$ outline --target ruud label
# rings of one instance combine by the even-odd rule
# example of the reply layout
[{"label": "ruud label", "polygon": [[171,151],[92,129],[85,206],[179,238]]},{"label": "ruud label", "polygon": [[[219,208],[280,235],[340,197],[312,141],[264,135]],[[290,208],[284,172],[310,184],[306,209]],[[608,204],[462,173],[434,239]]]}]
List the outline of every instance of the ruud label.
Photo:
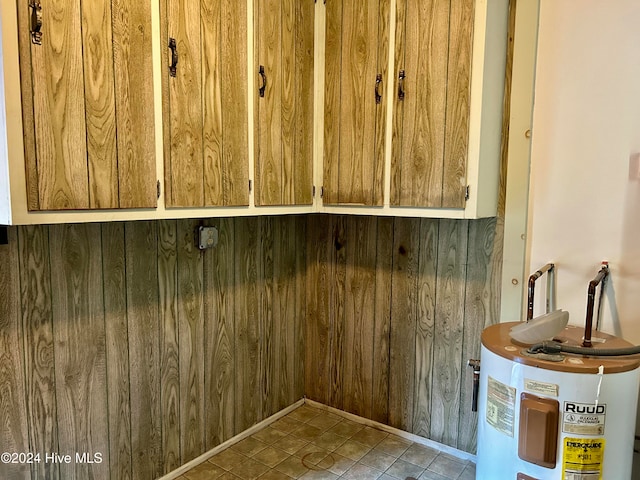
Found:
[{"label": "ruud label", "polygon": [[573,402],[564,402],[563,415],[563,432],[568,433],[588,435],[603,435],[606,421],[606,404],[589,404]]}]

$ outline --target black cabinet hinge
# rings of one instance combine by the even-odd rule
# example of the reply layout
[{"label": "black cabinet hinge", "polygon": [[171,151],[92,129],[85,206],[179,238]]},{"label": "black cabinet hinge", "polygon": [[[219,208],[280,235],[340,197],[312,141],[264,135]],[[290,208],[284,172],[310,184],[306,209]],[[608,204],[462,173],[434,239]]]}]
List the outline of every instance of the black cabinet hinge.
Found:
[{"label": "black cabinet hinge", "polygon": [[160,180],[157,180],[157,197],[159,200],[161,193],[161,184]]},{"label": "black cabinet hinge", "polygon": [[252,190],[252,180],[249,180],[248,186],[249,188],[249,192],[253,191]]},{"label": "black cabinet hinge", "polygon": [[324,194],[324,187],[322,186],[320,190],[320,198],[323,198]]},{"label": "black cabinet hinge", "polygon": [[465,201],[468,201],[470,197],[470,187],[471,186],[467,185],[465,191]]}]

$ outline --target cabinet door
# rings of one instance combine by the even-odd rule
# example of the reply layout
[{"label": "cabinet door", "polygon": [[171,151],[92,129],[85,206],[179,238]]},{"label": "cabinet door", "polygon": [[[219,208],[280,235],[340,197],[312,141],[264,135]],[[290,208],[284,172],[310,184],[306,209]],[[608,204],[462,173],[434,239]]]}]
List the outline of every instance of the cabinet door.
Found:
[{"label": "cabinet door", "polygon": [[389,0],[365,0],[357,2],[346,0],[326,0],[325,108],[323,204],[336,204],[382,205],[383,201],[384,185],[384,148],[386,105],[384,93],[388,59]]},{"label": "cabinet door", "polygon": [[256,148],[255,178],[256,182],[255,205],[274,205],[311,204],[313,184],[313,66],[314,2],[307,0],[255,0],[256,75],[256,126],[255,130]]},{"label": "cabinet door", "polygon": [[248,183],[247,22],[246,2],[234,0],[166,0],[167,43],[163,46],[167,52],[167,65],[175,64],[175,75],[165,66],[165,110],[165,193],[167,207],[184,207],[248,205],[249,187]]},{"label": "cabinet door", "polygon": [[474,0],[398,0],[396,15],[396,82],[394,94],[391,176],[391,205],[408,206],[465,208],[467,152],[469,129],[470,75]]},{"label": "cabinet door", "polygon": [[100,209],[156,207],[155,153],[151,55],[151,23],[150,2],[130,2],[123,0],[93,0],[89,2],[77,0],[50,0],[37,5],[26,1],[20,2],[19,14],[21,66],[28,206],[30,210]]}]

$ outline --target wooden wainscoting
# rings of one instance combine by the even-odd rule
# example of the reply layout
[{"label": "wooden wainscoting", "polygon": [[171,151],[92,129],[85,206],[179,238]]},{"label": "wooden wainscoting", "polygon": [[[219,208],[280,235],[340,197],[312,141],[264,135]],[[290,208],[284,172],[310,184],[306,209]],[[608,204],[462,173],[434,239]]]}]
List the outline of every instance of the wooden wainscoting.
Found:
[{"label": "wooden wainscoting", "polygon": [[77,478],[148,479],[161,476],[301,398],[304,389],[305,247],[306,220],[303,216],[208,220],[219,229],[219,246],[201,253],[195,246],[194,229],[201,223],[192,220],[22,227],[9,227],[10,243],[0,247],[0,451],[64,454],[101,453],[102,463],[60,463],[0,464],[0,478]]},{"label": "wooden wainscoting", "polygon": [[307,229],[308,283],[307,334],[305,364],[305,393],[310,399],[470,452],[475,452],[477,416],[471,411],[472,377],[466,366],[467,359],[479,357],[481,331],[488,325],[498,321],[502,247],[502,220],[494,218],[474,221],[343,216],[311,216]]}]

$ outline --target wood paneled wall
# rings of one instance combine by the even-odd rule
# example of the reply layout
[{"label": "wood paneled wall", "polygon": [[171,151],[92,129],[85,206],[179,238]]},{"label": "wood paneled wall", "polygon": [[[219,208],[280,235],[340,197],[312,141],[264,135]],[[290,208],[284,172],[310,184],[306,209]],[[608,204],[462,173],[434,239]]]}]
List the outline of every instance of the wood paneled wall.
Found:
[{"label": "wood paneled wall", "polygon": [[310,218],[308,226],[308,290],[305,393],[309,398],[469,452],[475,451],[477,415],[471,411],[472,376],[466,365],[468,358],[479,358],[481,330],[499,320],[499,293],[502,257],[502,221],[498,219],[465,220],[415,219],[324,215]]},{"label": "wood paneled wall", "polygon": [[[0,452],[40,452],[42,462],[30,465],[0,464],[0,478],[82,479],[87,478],[138,479],[157,478],[301,398],[304,386],[304,351],[306,223],[304,216],[210,220],[206,223],[219,227],[219,246],[202,253],[195,247],[194,232],[199,222],[190,220],[20,227],[9,228],[9,244],[0,246]],[[45,452],[102,454],[101,464],[44,462]]]}]

